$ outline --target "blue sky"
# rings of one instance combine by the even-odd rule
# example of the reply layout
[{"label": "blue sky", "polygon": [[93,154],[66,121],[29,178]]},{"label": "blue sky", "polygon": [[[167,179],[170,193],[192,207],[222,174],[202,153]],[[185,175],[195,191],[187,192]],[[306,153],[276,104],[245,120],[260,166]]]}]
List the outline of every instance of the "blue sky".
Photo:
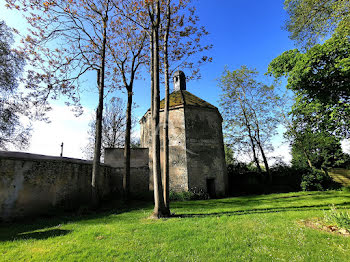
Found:
[{"label": "blue sky", "polygon": [[[295,48],[286,31],[282,30],[282,27],[286,18],[286,13],[283,8],[283,1],[269,0],[265,1],[227,0],[214,1],[204,0],[198,0],[197,9],[201,22],[210,33],[207,40],[214,45],[210,54],[213,58],[213,62],[209,64],[205,65],[201,68],[202,79],[189,82],[187,85],[188,90],[218,107],[220,88],[218,88],[216,79],[220,77],[226,65],[232,70],[236,69],[243,65],[255,68],[263,75],[267,70],[268,64],[277,56],[287,50]],[[149,90],[142,85],[142,83],[138,83],[135,93],[136,102],[140,105],[139,113],[145,111],[150,102]],[[138,93],[144,93],[144,95],[138,95]]]},{"label": "blue sky", "polygon": [[[220,77],[226,65],[232,70],[244,65],[257,69],[263,75],[272,59],[287,50],[295,48],[293,43],[288,37],[288,33],[282,29],[285,20],[287,15],[283,8],[283,1],[269,0],[262,1],[256,0],[222,0],[218,1],[206,0],[198,0],[196,5],[201,24],[211,33],[206,40],[214,45],[210,53],[213,58],[213,62],[201,68],[202,79],[189,82],[187,86],[189,91],[214,105],[219,106],[220,87],[218,89],[216,79]],[[30,152],[58,155],[60,141],[66,141],[71,147],[66,150],[67,156],[82,158],[78,150],[83,146],[87,128],[87,124],[96,105],[97,99],[97,93],[91,92],[83,95],[82,103],[87,110],[86,114],[79,119],[69,116],[69,111],[63,108],[61,104],[57,102],[58,112],[52,113],[54,125],[46,125],[40,122],[34,125],[35,131]],[[135,111],[136,117],[141,117],[150,106],[150,85],[146,77],[146,81],[137,81],[135,88],[134,100],[139,107]],[[11,26],[23,29],[23,23],[19,15],[5,10],[3,1],[0,3],[0,18],[4,20]],[[77,138],[66,138],[74,134],[79,136],[81,141],[77,144]],[[280,144],[281,137],[275,139],[275,143]],[[47,142],[43,137],[43,133],[47,134]],[[126,100],[125,94],[118,94]],[[48,150],[54,146],[56,150]],[[55,123],[59,119],[63,122]],[[59,128],[60,133],[54,131]]]}]

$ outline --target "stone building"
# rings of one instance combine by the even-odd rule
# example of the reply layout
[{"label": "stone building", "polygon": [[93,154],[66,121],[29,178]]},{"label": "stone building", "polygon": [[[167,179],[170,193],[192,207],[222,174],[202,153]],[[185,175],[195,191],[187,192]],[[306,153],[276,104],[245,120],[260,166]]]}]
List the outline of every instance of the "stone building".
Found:
[{"label": "stone building", "polygon": [[[183,72],[177,71],[174,75],[174,92],[170,94],[169,127],[169,156],[170,190],[177,191],[187,191],[193,189],[202,190],[208,193],[211,197],[222,196],[227,192],[227,178],[223,140],[222,127],[222,118],[217,108],[209,103],[199,98],[186,90],[186,79]],[[140,121],[141,131],[141,146],[145,148],[149,148],[150,187],[151,191],[153,188],[151,136],[151,114],[149,109]],[[160,105],[160,127],[161,139],[163,134],[164,112],[164,99]],[[161,163],[163,167],[163,154],[161,154]],[[161,141],[161,150],[163,150],[163,141]]]}]

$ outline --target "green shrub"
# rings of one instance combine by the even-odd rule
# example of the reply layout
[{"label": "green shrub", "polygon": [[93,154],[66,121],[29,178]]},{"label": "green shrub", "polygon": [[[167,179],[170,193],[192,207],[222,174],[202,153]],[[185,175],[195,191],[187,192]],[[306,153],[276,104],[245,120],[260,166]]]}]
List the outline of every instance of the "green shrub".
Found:
[{"label": "green shrub", "polygon": [[331,209],[329,212],[325,212],[325,216],[324,214],[325,220],[329,223],[335,223],[338,227],[348,229],[346,230],[350,230],[350,213],[346,211],[341,211],[337,210],[335,206],[333,205],[332,204]]},{"label": "green shrub", "polygon": [[169,193],[169,197],[170,201],[180,201],[199,200],[204,200],[209,199],[209,195],[207,193],[200,189],[194,188],[192,188],[188,191],[177,192],[171,191]]},{"label": "green shrub", "polygon": [[301,187],[303,191],[321,191],[334,188],[335,184],[330,176],[321,170],[313,169],[307,173],[302,176],[302,178]]}]

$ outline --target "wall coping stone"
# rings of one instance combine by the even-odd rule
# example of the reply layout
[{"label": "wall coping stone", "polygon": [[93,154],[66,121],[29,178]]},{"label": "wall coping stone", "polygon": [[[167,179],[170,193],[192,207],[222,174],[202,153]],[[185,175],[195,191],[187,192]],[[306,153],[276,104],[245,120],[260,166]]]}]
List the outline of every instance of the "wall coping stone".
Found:
[{"label": "wall coping stone", "polygon": [[[21,160],[45,161],[64,162],[66,162],[80,164],[92,165],[93,162],[91,160],[87,160],[72,158],[65,157],[51,156],[36,154],[20,152],[12,151],[0,151],[0,159]],[[101,162],[101,166],[110,166],[102,163]]]}]

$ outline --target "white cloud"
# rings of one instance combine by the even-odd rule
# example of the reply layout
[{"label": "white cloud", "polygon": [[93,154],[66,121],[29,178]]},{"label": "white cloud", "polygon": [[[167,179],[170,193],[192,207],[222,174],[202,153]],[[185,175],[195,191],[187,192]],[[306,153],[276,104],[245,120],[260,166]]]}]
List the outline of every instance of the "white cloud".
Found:
[{"label": "white cloud", "polygon": [[79,117],[75,117],[73,112],[66,106],[53,106],[53,110],[48,113],[51,123],[37,122],[33,122],[33,130],[31,144],[27,152],[31,153],[56,156],[59,156],[61,151],[61,143],[64,142],[63,157],[81,158],[83,157],[82,148],[86,146],[88,137],[87,135],[88,125],[92,118],[93,111],[84,107],[84,113]]}]

